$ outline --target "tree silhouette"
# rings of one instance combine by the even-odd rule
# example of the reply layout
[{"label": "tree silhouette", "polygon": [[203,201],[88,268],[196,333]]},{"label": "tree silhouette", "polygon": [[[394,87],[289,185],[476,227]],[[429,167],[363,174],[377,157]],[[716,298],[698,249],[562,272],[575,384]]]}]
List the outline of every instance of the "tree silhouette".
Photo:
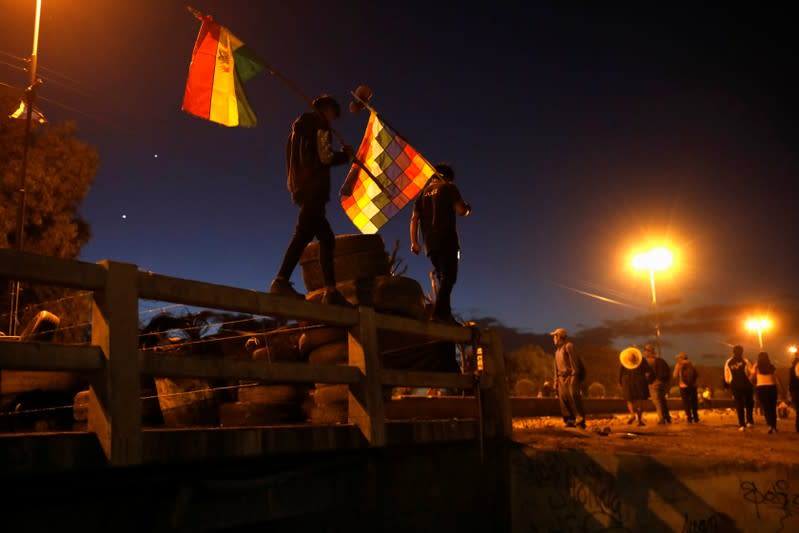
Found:
[{"label": "tree silhouette", "polygon": [[[51,125],[34,124],[31,129],[25,180],[26,202],[24,226],[24,251],[64,258],[75,258],[91,236],[89,224],[80,216],[79,210],[97,171],[99,160],[96,150],[76,138],[77,126],[73,121]],[[17,248],[17,215],[20,202],[19,184],[25,138],[25,121],[9,118],[9,114],[18,106],[23,91],[0,84],[0,248]],[[90,295],[57,287],[22,284],[19,319],[22,326],[44,307],[61,318],[60,333],[56,338],[65,341],[84,340],[88,330],[81,325],[88,321]],[[0,280],[0,308],[5,315],[0,323],[0,330],[8,325],[8,304],[10,300],[10,280]]]}]

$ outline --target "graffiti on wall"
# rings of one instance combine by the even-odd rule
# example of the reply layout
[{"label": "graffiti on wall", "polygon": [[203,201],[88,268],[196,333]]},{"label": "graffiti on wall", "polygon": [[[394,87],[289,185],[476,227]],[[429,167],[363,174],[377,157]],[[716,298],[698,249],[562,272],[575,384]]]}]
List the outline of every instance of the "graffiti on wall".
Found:
[{"label": "graffiti on wall", "polygon": [[781,521],[794,517],[799,516],[799,487],[793,488],[788,480],[778,478],[778,480],[759,485],[755,481],[745,480],[740,482],[740,489],[743,500],[753,506],[757,517],[761,519],[761,512],[770,510],[779,512]]}]

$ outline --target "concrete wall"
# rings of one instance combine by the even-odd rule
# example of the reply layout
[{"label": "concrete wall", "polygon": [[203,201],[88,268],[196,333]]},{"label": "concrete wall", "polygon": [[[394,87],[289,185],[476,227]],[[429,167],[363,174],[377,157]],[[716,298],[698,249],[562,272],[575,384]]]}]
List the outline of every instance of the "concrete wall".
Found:
[{"label": "concrete wall", "polygon": [[665,532],[758,532],[799,531],[799,466],[775,464],[744,464],[732,462],[710,466],[706,458],[659,459],[636,455],[594,455],[571,451],[538,451],[527,448],[511,452],[512,532],[607,532],[644,531],[648,533]]}]

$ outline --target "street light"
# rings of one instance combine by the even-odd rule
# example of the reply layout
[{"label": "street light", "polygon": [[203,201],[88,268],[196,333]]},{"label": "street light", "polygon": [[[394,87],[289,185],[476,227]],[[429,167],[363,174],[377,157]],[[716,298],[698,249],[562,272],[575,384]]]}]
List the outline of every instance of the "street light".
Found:
[{"label": "street light", "polygon": [[635,255],[632,260],[632,266],[637,270],[641,270],[648,271],[650,280],[653,313],[655,318],[655,322],[656,344],[659,355],[660,353],[660,329],[657,308],[657,302],[655,278],[655,272],[665,271],[673,265],[673,255],[671,251],[664,247],[660,246]]},{"label": "street light", "polygon": [[763,331],[770,329],[772,327],[772,323],[770,319],[766,317],[754,317],[756,318],[751,318],[746,321],[746,327],[749,331],[756,332],[758,336],[759,346],[762,352],[763,346]]},{"label": "street light", "polygon": [[[24,229],[26,202],[26,191],[25,187],[30,139],[30,134],[36,89],[40,82],[37,78],[39,28],[40,26],[42,0],[37,0],[35,14],[32,52],[30,60],[30,72],[29,85],[26,89],[24,95],[26,110],[23,155],[19,179],[18,191],[20,195],[17,217],[16,249],[20,252],[24,250]],[[9,335],[16,335],[19,307],[20,283],[17,279],[14,284],[11,296],[9,323]]]}]

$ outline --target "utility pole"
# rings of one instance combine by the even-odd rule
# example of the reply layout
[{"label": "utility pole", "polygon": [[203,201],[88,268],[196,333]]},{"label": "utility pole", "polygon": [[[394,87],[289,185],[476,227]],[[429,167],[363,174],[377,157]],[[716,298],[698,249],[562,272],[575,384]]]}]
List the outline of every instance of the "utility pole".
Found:
[{"label": "utility pole", "polygon": [[[24,229],[26,202],[26,178],[33,108],[37,88],[41,81],[37,79],[38,45],[42,0],[36,0],[36,6],[32,52],[30,60],[30,72],[29,84],[24,93],[24,100],[26,107],[23,155],[20,172],[18,192],[20,196],[17,217],[16,249],[20,252],[24,250]],[[17,334],[20,293],[20,283],[17,279],[13,284],[9,317],[9,334],[13,336]]]}]

